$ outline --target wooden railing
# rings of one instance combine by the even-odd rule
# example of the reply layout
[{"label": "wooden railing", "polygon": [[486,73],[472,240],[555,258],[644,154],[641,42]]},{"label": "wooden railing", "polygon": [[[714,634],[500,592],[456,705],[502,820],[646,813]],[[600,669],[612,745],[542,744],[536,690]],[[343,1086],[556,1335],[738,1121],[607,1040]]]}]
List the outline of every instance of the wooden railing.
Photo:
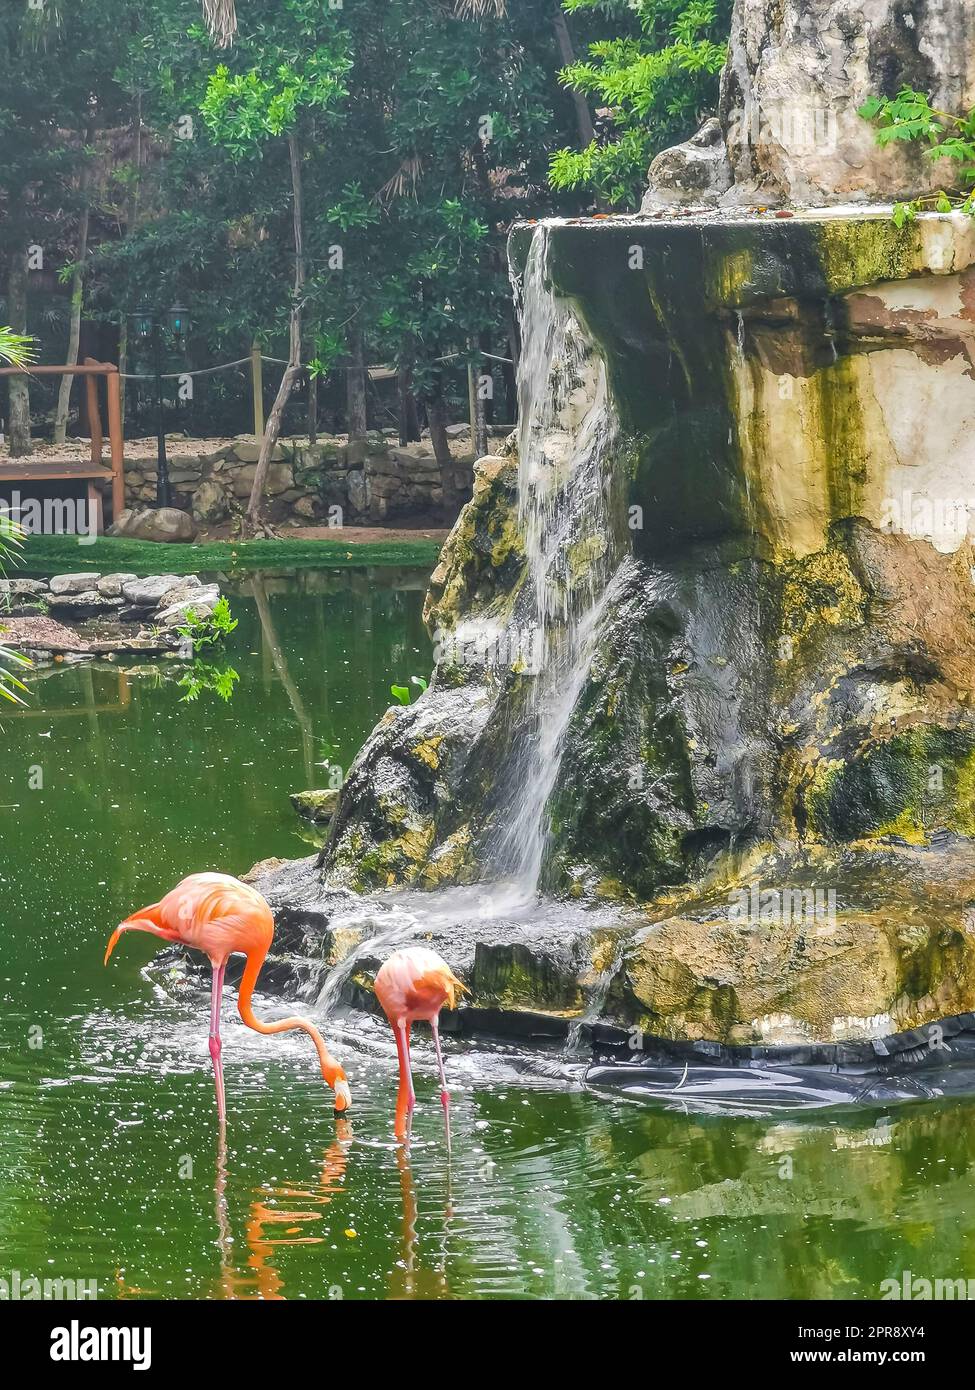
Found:
[{"label": "wooden railing", "polygon": [[[48,479],[79,477],[111,479],[113,519],[117,519],[125,507],[124,472],[120,376],[116,365],[86,358],[82,365],[32,365],[28,368],[14,367],[0,367],[0,377],[19,375],[36,376],[53,376],[73,375],[85,377],[91,440],[91,472],[76,468],[58,473],[56,464],[31,465],[29,458],[18,464],[18,472],[22,468],[24,480],[44,475]],[[110,468],[106,468],[102,461],[103,433],[97,386],[98,376],[106,378],[110,456]]]}]

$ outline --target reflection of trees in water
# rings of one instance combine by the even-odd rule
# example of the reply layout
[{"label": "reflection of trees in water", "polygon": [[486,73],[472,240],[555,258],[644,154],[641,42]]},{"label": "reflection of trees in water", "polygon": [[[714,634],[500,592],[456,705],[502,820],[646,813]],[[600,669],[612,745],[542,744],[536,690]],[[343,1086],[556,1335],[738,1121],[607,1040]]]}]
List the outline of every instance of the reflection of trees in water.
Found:
[{"label": "reflection of trees in water", "polygon": [[[780,1121],[710,1117],[697,1119],[662,1110],[644,1118],[638,1127],[641,1151],[629,1160],[645,1191],[635,1209],[644,1213],[644,1249],[666,1244],[685,1253],[695,1239],[707,1239],[709,1288],[680,1292],[710,1296],[752,1288],[756,1297],[798,1298],[879,1297],[881,1280],[908,1266],[917,1273],[968,1275],[975,1273],[975,1235],[971,1220],[971,1173],[975,1140],[975,1103],[954,1101],[894,1106],[886,1110],[826,1110],[808,1118],[792,1115]],[[674,1297],[676,1273],[654,1249],[655,1265],[645,1270],[643,1297]],[[632,1137],[618,1131],[614,1161],[624,1169]]]},{"label": "reflection of trees in water", "polygon": [[250,580],[250,591],[255,603],[261,627],[264,645],[270,656],[279,680],[287,695],[301,733],[304,770],[307,786],[312,788],[314,776],[314,735],[311,721],[291,673],[273,621],[263,576],[257,573]]}]

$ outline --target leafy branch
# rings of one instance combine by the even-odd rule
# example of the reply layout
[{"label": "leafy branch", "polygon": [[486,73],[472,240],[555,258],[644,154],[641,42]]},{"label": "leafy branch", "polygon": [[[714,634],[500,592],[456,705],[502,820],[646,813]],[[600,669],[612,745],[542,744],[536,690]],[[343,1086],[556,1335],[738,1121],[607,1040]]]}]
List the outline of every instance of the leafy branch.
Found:
[{"label": "leafy branch", "polygon": [[959,211],[975,217],[975,108],[965,116],[954,115],[931,106],[929,96],[905,85],[893,99],[873,95],[858,108],[859,116],[877,125],[876,140],[882,147],[897,142],[927,141],[929,147],[923,154],[932,160],[948,158],[958,165],[948,191],[942,190],[907,201],[894,203],[893,220],[897,226],[902,226],[924,210],[943,212]]}]

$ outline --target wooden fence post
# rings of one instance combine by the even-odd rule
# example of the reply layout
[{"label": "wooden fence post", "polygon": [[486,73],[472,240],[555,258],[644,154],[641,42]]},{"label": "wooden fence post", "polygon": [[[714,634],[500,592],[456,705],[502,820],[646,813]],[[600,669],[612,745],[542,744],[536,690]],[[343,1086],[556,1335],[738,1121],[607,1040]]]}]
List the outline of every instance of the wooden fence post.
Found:
[{"label": "wooden fence post", "polygon": [[251,353],[251,366],[252,382],[254,429],[255,442],[260,442],[263,438],[265,425],[264,419],[262,360],[260,345],[256,341],[252,344]]},{"label": "wooden fence post", "polygon": [[108,407],[108,418],[112,471],[113,523],[117,522],[125,506],[124,453],[122,432],[120,376],[118,370],[113,368],[106,374]]},{"label": "wooden fence post", "polygon": [[[101,464],[102,458],[103,435],[98,397],[98,376],[91,372],[85,379],[88,421],[91,443],[91,463],[97,466]],[[87,356],[84,360],[84,367],[98,366],[97,360]]]}]

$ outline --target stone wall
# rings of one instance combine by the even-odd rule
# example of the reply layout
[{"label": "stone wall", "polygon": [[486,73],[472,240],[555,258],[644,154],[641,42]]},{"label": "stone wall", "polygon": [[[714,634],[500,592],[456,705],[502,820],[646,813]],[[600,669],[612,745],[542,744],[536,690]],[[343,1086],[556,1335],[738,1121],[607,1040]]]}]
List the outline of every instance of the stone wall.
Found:
[{"label": "stone wall", "polygon": [[[274,450],[267,485],[269,518],[274,522],[301,525],[325,524],[376,525],[417,516],[440,518],[445,509],[442,473],[428,441],[402,447],[375,431],[362,440],[349,443],[343,438],[326,438],[313,445],[301,440],[281,440]],[[245,508],[253,482],[260,447],[249,435],[226,442],[169,439],[167,449],[170,476],[178,507],[190,512],[201,525],[216,525]],[[126,501],[129,508],[155,501],[157,474],[155,458],[126,458]],[[464,454],[466,427],[451,427],[463,430],[463,437],[452,441],[454,460],[450,482],[458,508],[471,494],[473,460]]]}]

